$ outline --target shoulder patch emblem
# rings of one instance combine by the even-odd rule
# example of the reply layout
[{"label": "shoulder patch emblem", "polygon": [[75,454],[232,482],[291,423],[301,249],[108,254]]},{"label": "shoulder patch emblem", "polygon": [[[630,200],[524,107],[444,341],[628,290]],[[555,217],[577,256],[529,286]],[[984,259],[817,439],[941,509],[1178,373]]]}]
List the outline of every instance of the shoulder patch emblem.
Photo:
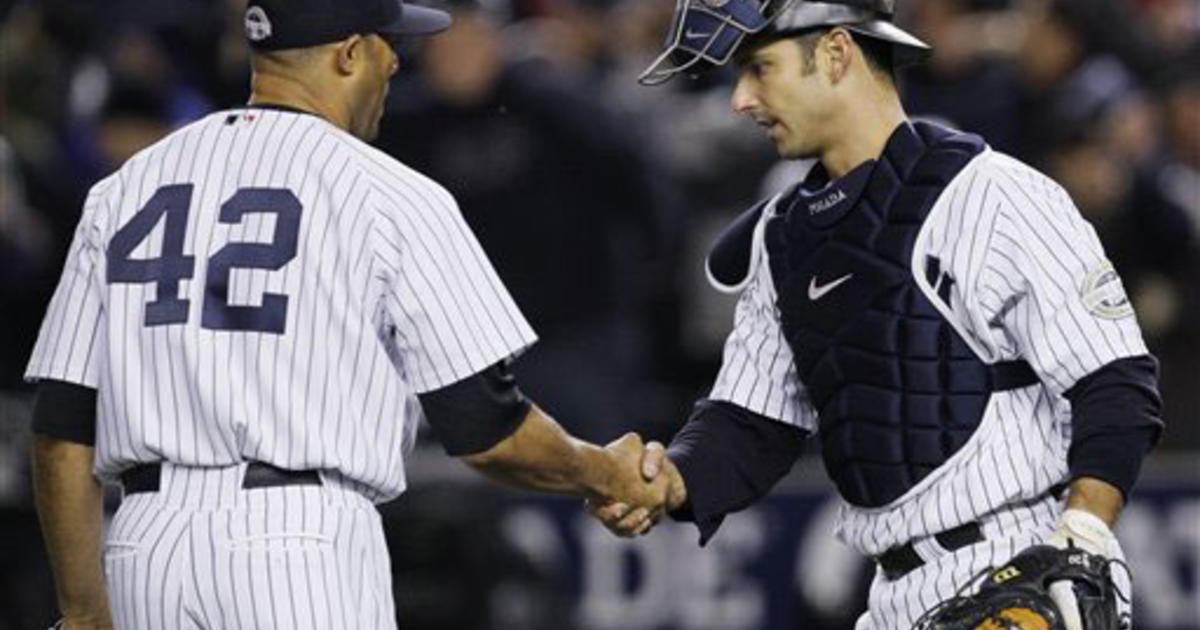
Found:
[{"label": "shoulder patch emblem", "polygon": [[1085,308],[1095,316],[1107,319],[1119,319],[1134,315],[1133,308],[1127,296],[1120,278],[1110,262],[1106,261],[1088,274],[1085,280],[1081,296]]}]

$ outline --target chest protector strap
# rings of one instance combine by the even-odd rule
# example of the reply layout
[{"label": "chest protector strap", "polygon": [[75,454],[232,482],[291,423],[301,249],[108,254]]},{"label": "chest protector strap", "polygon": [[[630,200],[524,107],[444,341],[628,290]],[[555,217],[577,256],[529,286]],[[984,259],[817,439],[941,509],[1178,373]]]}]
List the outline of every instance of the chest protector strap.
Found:
[{"label": "chest protector strap", "polygon": [[[1034,385],[1039,379],[1026,361],[989,364],[980,359],[918,286],[912,272],[913,248],[922,224],[947,185],[985,146],[980,138],[924,123],[902,124],[889,140],[880,159],[865,163],[832,183],[820,169],[778,203],[778,212],[766,222],[765,238],[783,331],[794,354],[798,373],[819,413],[824,465],[844,498],[855,505],[878,507],[894,501],[959,450],[980,424],[991,393]],[[954,279],[932,258],[924,270],[944,307],[949,308]],[[968,212],[968,208],[956,206],[949,212]]]}]

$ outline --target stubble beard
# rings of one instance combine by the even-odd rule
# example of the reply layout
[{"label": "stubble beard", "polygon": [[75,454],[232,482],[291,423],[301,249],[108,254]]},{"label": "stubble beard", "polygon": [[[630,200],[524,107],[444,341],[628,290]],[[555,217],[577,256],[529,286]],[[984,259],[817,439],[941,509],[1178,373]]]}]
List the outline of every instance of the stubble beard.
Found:
[{"label": "stubble beard", "polygon": [[799,160],[815,158],[819,157],[821,151],[816,147],[811,145],[811,143],[800,143],[788,144],[786,139],[781,139],[776,142],[776,151],[780,158],[786,160]]}]

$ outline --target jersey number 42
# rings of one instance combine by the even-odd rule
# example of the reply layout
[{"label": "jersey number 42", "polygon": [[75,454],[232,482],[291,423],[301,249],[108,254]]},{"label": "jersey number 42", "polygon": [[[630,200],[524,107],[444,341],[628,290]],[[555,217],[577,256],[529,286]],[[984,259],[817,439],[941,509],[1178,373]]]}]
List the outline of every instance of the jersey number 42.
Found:
[{"label": "jersey number 42", "polygon": [[[227,244],[208,258],[201,324],[203,328],[217,330],[252,331],[283,334],[286,323],[288,296],[264,292],[260,306],[238,306],[228,304],[228,290],[231,271],[236,268],[278,270],[295,258],[302,206],[291,190],[274,188],[242,188],[221,205],[218,221],[235,225],[250,213],[275,214],[274,234],[270,243],[233,242]],[[114,234],[107,248],[107,283],[156,284],[156,298],[145,306],[145,326],[155,326],[187,323],[190,301],[178,295],[180,281],[194,277],[196,259],[183,253],[193,188],[193,184],[176,184],[159,188],[140,210]],[[165,217],[160,256],[154,258],[131,258],[132,253]]]}]

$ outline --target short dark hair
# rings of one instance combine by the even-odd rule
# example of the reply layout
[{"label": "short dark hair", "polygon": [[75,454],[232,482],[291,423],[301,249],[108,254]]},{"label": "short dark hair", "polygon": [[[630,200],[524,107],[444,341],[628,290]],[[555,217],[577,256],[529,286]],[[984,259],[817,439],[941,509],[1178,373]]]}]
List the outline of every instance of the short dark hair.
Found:
[{"label": "short dark hair", "polygon": [[884,40],[873,37],[860,35],[859,33],[853,33],[854,40],[860,47],[869,66],[879,74],[887,78],[894,83],[895,79],[894,50],[893,44]]},{"label": "short dark hair", "polygon": [[[893,46],[890,42],[853,31],[849,31],[852,38],[862,51],[868,66],[880,76],[887,79],[893,83],[895,82],[894,57]],[[814,30],[807,31],[792,35],[801,41],[801,47],[804,51],[806,63],[811,63],[811,59],[815,49],[815,44],[818,38],[809,38],[804,36],[816,33],[820,35],[827,33],[835,27],[830,26]]]}]

